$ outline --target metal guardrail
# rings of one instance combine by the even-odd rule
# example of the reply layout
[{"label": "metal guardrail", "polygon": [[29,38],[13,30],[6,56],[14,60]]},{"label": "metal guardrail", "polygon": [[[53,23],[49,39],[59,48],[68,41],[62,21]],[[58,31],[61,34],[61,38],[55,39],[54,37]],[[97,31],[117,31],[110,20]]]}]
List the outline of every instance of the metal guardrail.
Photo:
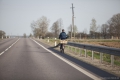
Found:
[{"label": "metal guardrail", "polygon": [[[108,54],[112,55],[111,56],[111,66],[114,66],[114,56],[120,56],[120,49],[119,48],[115,48],[103,46],[99,46],[84,44],[72,42],[68,42],[67,45],[70,47],[73,47],[71,46],[78,48],[80,48],[80,57],[82,52],[81,53],[81,49],[84,49],[85,53],[85,57],[87,58],[87,50],[91,50],[92,56],[92,60],[94,60],[94,51],[101,53],[100,54],[100,63],[103,63],[103,53]],[[55,41],[54,45],[55,44],[56,47],[56,42],[57,44],[56,39],[56,37],[54,41]],[[48,37],[48,41],[49,43],[49,39]],[[75,51],[76,53],[76,48]],[[72,48],[70,48],[70,49],[71,49]]]},{"label": "metal guardrail", "polygon": [[99,52],[113,55],[120,56],[120,49],[116,48],[107,47],[103,46],[97,46],[93,45],[83,44],[72,42],[68,42],[68,44],[66,44],[72,46],[86,49],[95,51]]}]

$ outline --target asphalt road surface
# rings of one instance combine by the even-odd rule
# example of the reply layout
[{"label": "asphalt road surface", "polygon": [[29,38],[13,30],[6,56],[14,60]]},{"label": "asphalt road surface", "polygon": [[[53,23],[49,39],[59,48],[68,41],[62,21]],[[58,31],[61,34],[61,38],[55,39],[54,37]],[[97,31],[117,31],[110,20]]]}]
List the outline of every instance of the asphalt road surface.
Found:
[{"label": "asphalt road surface", "polygon": [[[8,39],[0,41],[0,80],[94,80],[98,80],[98,79],[106,77],[105,79],[112,79],[110,78],[111,76],[116,77],[99,69],[97,69],[92,66],[87,65],[89,64],[83,63],[84,66],[85,64],[90,67],[87,68],[93,69],[91,71],[83,68],[81,67],[84,67],[79,65],[83,65],[78,62],[78,65],[77,62],[78,61],[74,62],[75,60],[72,58],[66,55],[61,53],[58,51],[56,51],[48,46],[43,44],[39,42],[39,43],[29,38],[19,38],[21,39],[15,38],[11,38],[13,39]],[[104,73],[105,75],[105,76],[103,75]],[[96,71],[97,70],[99,71]]]}]

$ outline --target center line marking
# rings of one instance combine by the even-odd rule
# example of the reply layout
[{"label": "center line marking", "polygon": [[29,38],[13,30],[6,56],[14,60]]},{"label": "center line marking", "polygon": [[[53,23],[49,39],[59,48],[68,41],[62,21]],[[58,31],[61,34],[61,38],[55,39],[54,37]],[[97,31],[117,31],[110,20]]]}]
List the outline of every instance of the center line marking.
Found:
[{"label": "center line marking", "polygon": [[6,51],[10,48],[8,48],[4,51]]},{"label": "center line marking", "polygon": [[5,51],[9,50],[13,45],[17,43],[20,38],[11,45],[2,52],[0,54],[1,56],[4,52],[5,54]]}]

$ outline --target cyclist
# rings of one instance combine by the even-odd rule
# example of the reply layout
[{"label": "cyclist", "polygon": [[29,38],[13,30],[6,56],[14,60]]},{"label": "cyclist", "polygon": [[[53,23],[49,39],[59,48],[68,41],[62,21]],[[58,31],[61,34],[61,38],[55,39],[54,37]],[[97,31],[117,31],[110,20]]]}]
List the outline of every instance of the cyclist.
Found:
[{"label": "cyclist", "polygon": [[[62,29],[62,31],[59,36],[59,39],[63,40],[67,39],[67,36],[65,32],[64,33],[64,29]],[[61,51],[63,44],[60,44],[60,51]]]}]

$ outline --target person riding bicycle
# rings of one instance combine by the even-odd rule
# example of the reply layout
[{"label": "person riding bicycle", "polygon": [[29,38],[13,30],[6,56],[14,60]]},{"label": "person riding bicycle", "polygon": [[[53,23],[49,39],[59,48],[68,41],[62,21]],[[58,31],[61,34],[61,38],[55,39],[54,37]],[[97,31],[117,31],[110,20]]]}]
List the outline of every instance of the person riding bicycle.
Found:
[{"label": "person riding bicycle", "polygon": [[[63,40],[67,39],[67,36],[65,32],[64,33],[64,29],[62,29],[62,31],[59,36],[60,41],[61,40]],[[62,45],[64,44],[60,44],[60,51],[62,49]]]}]

